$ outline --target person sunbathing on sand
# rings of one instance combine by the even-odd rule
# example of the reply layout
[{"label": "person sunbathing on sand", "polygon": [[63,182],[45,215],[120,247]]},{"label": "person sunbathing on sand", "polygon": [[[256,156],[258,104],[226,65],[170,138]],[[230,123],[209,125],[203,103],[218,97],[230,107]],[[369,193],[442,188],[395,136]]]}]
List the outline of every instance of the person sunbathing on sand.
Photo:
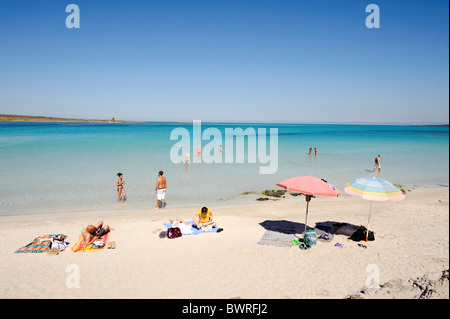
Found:
[{"label": "person sunbathing on sand", "polygon": [[202,229],[202,227],[210,226],[212,227],[216,226],[216,224],[213,220],[212,216],[212,212],[209,208],[205,207],[203,207],[203,208],[197,211],[193,218],[193,225],[198,229]]},{"label": "person sunbathing on sand", "polygon": [[174,228],[176,227],[180,228],[182,235],[192,234],[193,232],[192,228],[191,230],[191,225],[184,221],[177,218],[175,219],[169,219],[170,222]]},{"label": "person sunbathing on sand", "polygon": [[103,227],[103,222],[101,221],[94,226],[95,225],[89,225],[81,231],[81,234],[85,242],[85,247],[86,247],[91,244],[97,240],[99,240],[105,235],[111,231],[113,230],[107,225]]}]

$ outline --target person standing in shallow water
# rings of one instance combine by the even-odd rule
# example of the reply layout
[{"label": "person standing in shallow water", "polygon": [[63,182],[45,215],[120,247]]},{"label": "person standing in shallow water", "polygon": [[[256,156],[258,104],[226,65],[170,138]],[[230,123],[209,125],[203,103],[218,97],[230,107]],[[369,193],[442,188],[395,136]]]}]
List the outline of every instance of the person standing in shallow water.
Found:
[{"label": "person standing in shallow water", "polygon": [[381,159],[381,155],[378,155],[375,159],[375,164],[373,172],[374,174],[377,169],[378,169],[379,174],[381,171],[381,162],[380,164]]},{"label": "person standing in shallow water", "polygon": [[118,178],[116,182],[117,191],[118,195],[117,200],[118,203],[122,194],[122,198],[121,200],[123,202],[126,196],[125,191],[123,186],[125,183],[123,180],[123,174],[121,173],[119,173],[117,174]]},{"label": "person standing in shallow water", "polygon": [[318,151],[317,148],[314,148],[315,155],[317,156],[318,155]]},{"label": "person standing in shallow water", "polygon": [[159,171],[156,185],[155,189],[155,193],[157,196],[157,206],[154,208],[159,210],[160,204],[162,204],[162,209],[164,209],[165,199],[166,190],[167,184],[166,179],[163,175],[163,171]]},{"label": "person standing in shallow water", "polygon": [[185,155],[184,161],[185,159],[185,165],[186,167],[190,165],[189,164],[190,155],[191,154],[187,153]]}]

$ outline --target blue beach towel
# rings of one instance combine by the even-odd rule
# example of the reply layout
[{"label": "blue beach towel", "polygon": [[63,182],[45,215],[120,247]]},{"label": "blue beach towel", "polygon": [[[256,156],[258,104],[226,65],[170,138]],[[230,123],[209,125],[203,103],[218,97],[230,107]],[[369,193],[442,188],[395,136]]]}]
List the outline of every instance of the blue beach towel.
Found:
[{"label": "blue beach towel", "polygon": [[[200,230],[193,226],[193,222],[192,221],[188,221],[190,222],[186,222],[191,226],[191,230],[194,232],[191,234],[188,235],[195,235],[202,233],[205,233],[201,230]],[[211,231],[210,231],[207,233],[212,233],[217,232],[218,228],[217,226],[214,226]],[[172,223],[164,223],[164,225],[168,228],[172,227]],[[189,234],[185,234],[187,235]]]}]

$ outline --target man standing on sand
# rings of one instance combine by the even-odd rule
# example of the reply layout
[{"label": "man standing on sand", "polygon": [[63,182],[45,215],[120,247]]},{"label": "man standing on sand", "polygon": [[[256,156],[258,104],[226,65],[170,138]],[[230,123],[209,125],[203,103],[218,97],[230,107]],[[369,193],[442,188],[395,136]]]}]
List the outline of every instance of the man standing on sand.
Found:
[{"label": "man standing on sand", "polygon": [[381,163],[380,165],[381,155],[378,155],[375,159],[375,166],[373,172],[374,174],[377,169],[378,169],[379,174],[381,170]]},{"label": "man standing on sand", "polygon": [[155,189],[155,193],[157,196],[157,206],[154,208],[157,209],[160,207],[160,202],[162,205],[162,209],[164,209],[165,196],[166,192],[167,182],[166,184],[166,179],[163,175],[163,171],[159,171]]}]

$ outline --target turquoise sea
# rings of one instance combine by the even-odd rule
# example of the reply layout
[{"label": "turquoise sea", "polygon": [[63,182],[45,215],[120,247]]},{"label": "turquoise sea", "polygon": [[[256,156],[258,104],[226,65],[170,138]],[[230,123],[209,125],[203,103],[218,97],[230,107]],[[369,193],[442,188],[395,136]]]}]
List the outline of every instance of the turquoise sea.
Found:
[{"label": "turquoise sea", "polygon": [[[373,175],[374,159],[380,153],[382,169],[379,176],[393,183],[410,186],[435,187],[449,187],[449,127],[402,126],[265,124],[220,123],[202,123],[202,131],[208,128],[217,128],[225,135],[225,128],[255,128],[278,128],[278,168],[274,174],[259,174],[259,168],[268,164],[248,163],[247,155],[244,163],[191,163],[187,169],[183,163],[176,164],[171,161],[170,151],[178,141],[169,139],[173,129],[184,127],[192,134],[193,123],[125,123],[117,124],[0,122],[0,216],[24,214],[116,209],[125,207],[129,209],[152,209],[156,202],[154,191],[158,171],[163,170],[168,184],[166,199],[167,208],[183,206],[210,206],[237,202],[247,199],[241,193],[251,191],[260,192],[265,189],[278,189],[276,183],[294,176],[311,175],[325,179],[342,191],[346,182],[356,178]],[[118,204],[115,184],[118,172],[123,173],[127,198],[126,203]],[[196,155],[197,145],[191,140],[191,161]],[[318,156],[307,154],[310,147],[318,149]],[[202,148],[210,142],[202,141]],[[221,156],[225,157],[225,144]]]}]

